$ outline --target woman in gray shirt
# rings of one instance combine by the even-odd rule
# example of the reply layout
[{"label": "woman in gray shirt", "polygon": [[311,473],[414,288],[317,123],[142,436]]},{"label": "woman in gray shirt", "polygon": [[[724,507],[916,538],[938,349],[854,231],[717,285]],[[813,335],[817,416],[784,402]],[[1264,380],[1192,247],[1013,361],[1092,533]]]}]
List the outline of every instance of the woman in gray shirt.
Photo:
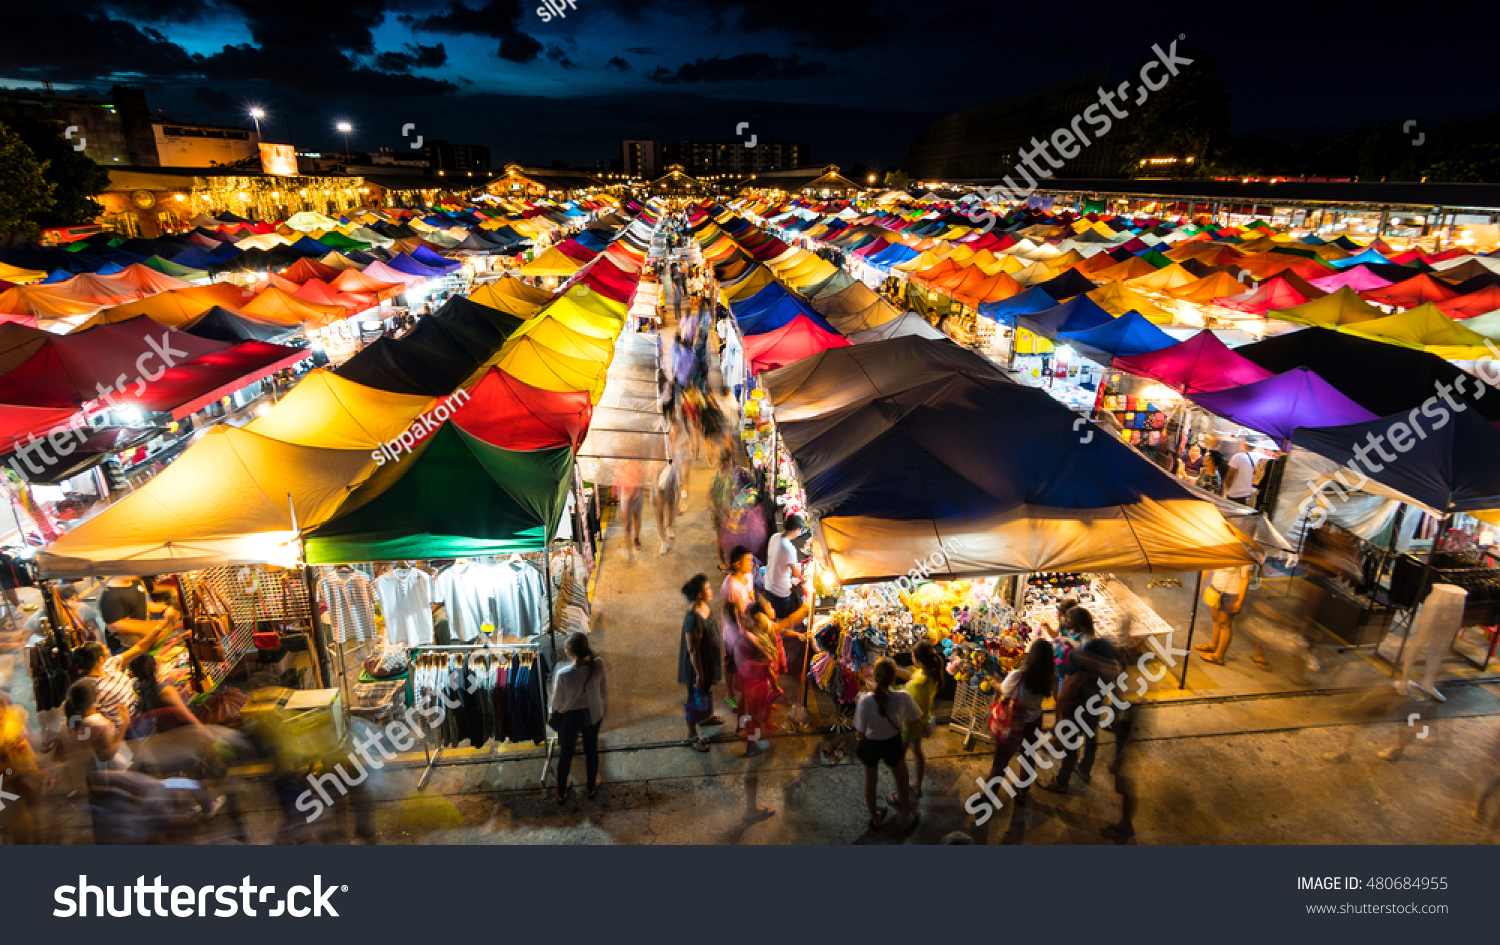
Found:
[{"label": "woman in gray shirt", "polygon": [[566,803],[571,785],[570,774],[572,760],[578,736],[582,734],[586,761],[587,795],[591,800],[597,793],[599,764],[598,735],[606,709],[607,687],[604,664],[592,653],[587,634],[575,631],[565,640],[564,651],[569,661],[557,667],[552,688],[551,709],[559,737],[558,803]]}]

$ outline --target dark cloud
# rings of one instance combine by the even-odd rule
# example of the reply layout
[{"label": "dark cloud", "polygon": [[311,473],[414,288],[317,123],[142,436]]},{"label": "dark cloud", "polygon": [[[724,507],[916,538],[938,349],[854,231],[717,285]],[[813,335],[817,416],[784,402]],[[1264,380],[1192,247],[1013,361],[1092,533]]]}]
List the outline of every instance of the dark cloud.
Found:
[{"label": "dark cloud", "polygon": [[320,95],[362,95],[382,97],[410,97],[442,94],[457,91],[458,85],[448,80],[381,71],[364,66],[344,52],[328,49],[320,50],[316,69],[310,69],[305,56],[299,51],[276,47],[259,47],[248,44],[224,47],[220,52],[201,59],[201,71],[207,77],[227,83],[241,83],[256,79],[272,85]]},{"label": "dark cloud", "polygon": [[543,49],[542,43],[530,35],[523,33],[515,33],[500,40],[497,55],[502,59],[512,62],[524,64],[536,60]]},{"label": "dark cloud", "polygon": [[28,5],[27,10],[0,11],[7,21],[4,56],[0,66],[8,78],[93,82],[110,73],[156,77],[192,75],[197,69],[194,59],[178,45],[158,38],[156,31],[146,32],[131,23],[113,19],[102,13],[79,14],[56,4]]},{"label": "dark cloud", "polygon": [[[212,0],[73,0],[67,5],[74,14],[85,13],[114,14],[129,22],[170,23],[198,21],[218,12],[218,4]],[[27,4],[28,9],[35,9],[35,4]]]},{"label": "dark cloud", "polygon": [[444,44],[439,43],[432,46],[416,44],[407,44],[404,51],[380,53],[376,58],[375,63],[380,70],[391,72],[408,72],[414,68],[437,68],[446,64],[448,59]]},{"label": "dark cloud", "polygon": [[477,7],[472,7],[453,1],[442,12],[423,16],[410,14],[402,15],[400,20],[418,31],[456,35],[474,35],[502,39],[516,33],[525,12],[519,0],[490,0]]},{"label": "dark cloud", "polygon": [[624,52],[636,55],[657,55],[661,50],[648,46],[627,47]]},{"label": "dark cloud", "polygon": [[564,69],[578,69],[577,65],[568,55],[568,50],[558,44],[547,44],[545,55],[547,60],[556,63]]},{"label": "dark cloud", "polygon": [[244,109],[236,97],[219,89],[206,86],[199,86],[194,89],[193,96],[193,101],[214,111],[239,113],[238,117],[243,117]]},{"label": "dark cloud", "polygon": [[714,83],[814,78],[831,75],[832,71],[825,62],[804,61],[795,53],[786,57],[779,57],[766,53],[745,53],[727,58],[716,56],[683,64],[674,71],[661,66],[646,75],[649,80],[663,84]]},{"label": "dark cloud", "polygon": [[[298,51],[316,55],[331,49],[365,55],[374,54],[373,30],[384,21],[388,3],[383,0],[353,4],[316,3],[305,0],[223,0],[243,17],[255,44],[281,52]],[[317,69],[317,59],[309,59],[300,64],[301,69]]]},{"label": "dark cloud", "polygon": [[633,71],[631,64],[626,60],[618,56],[610,58],[606,64],[606,69],[612,69],[624,73],[628,73]]}]

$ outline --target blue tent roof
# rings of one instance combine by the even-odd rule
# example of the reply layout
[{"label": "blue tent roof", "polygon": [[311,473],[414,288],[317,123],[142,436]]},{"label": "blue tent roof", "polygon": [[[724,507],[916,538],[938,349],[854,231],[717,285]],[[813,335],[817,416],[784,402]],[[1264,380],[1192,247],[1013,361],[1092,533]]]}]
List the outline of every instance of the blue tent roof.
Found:
[{"label": "blue tent roof", "polygon": [[404,253],[391,258],[386,264],[404,273],[432,278],[440,275],[440,270],[422,264]]},{"label": "blue tent roof", "polygon": [[448,259],[436,253],[424,246],[420,246],[409,255],[416,261],[426,266],[446,272],[456,271],[462,264],[457,261]]},{"label": "blue tent roof", "polygon": [[778,282],[772,282],[746,298],[729,303],[731,311],[736,318],[747,317],[758,313],[772,306],[791,293],[785,286]]},{"label": "blue tent roof", "polygon": [[1391,260],[1374,250],[1369,248],[1343,259],[1329,261],[1332,266],[1339,269],[1343,269],[1362,264],[1372,263],[1379,264],[1391,263]]},{"label": "blue tent roof", "polygon": [[793,295],[787,294],[769,306],[749,315],[735,318],[742,335],[764,334],[783,327],[796,319],[800,315],[805,316],[820,327],[835,334],[841,334],[820,315],[800,299]]},{"label": "blue tent roof", "polygon": [[916,257],[920,253],[913,248],[904,244],[892,244],[886,248],[864,259],[866,263],[879,268],[886,269]]},{"label": "blue tent roof", "polygon": [[1130,312],[1096,328],[1059,333],[1058,338],[1099,364],[1109,365],[1114,358],[1148,353],[1177,343],[1175,339],[1134,311]]},{"label": "blue tent roof", "polygon": [[1034,287],[1009,298],[995,302],[981,303],[978,309],[980,315],[999,321],[1009,321],[1016,316],[1037,313],[1057,306],[1057,300],[1039,288]]},{"label": "blue tent roof", "polygon": [[1065,303],[1038,313],[1024,314],[1019,317],[1019,325],[1028,329],[1046,338],[1055,340],[1060,332],[1078,332],[1100,327],[1114,320],[1115,316],[1084,295],[1079,295]]}]

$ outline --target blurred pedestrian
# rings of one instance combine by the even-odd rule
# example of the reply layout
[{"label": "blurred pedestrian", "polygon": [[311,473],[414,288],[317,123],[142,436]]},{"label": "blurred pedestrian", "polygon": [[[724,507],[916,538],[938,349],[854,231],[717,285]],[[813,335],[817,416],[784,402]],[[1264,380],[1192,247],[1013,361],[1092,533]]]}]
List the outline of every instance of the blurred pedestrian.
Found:
[{"label": "blurred pedestrian", "polygon": [[[750,608],[755,598],[753,575],[756,560],[749,549],[743,546],[735,546],[729,555],[730,572],[721,585],[721,625],[727,695],[726,702],[731,708],[738,709],[740,692],[739,677],[736,661],[740,643],[750,619]],[[735,734],[741,734],[738,726]]]},{"label": "blurred pedestrian", "polygon": [[558,775],[558,803],[566,803],[571,785],[571,763],[580,734],[584,745],[587,781],[587,797],[593,799],[599,788],[599,761],[598,738],[607,705],[607,684],[604,664],[592,653],[587,634],[573,631],[566,639],[563,649],[568,661],[558,666],[553,680],[551,714],[558,724],[559,748]]},{"label": "blurred pedestrian", "polygon": [[[1067,793],[1072,773],[1076,770],[1085,783],[1090,782],[1097,749],[1099,711],[1088,711],[1087,706],[1094,696],[1102,694],[1099,685],[1102,680],[1115,678],[1121,670],[1117,649],[1112,642],[1097,635],[1092,613],[1081,605],[1067,612],[1066,631],[1073,644],[1059,670],[1061,677],[1057,699],[1054,733],[1062,742],[1065,754],[1055,780],[1040,787],[1054,793]],[[1082,738],[1069,747],[1070,739],[1058,732],[1065,724]]]},{"label": "blurred pedestrian", "polygon": [[1202,455],[1201,470],[1197,477],[1196,484],[1199,488],[1216,495],[1221,495],[1223,491],[1223,473],[1225,461],[1223,455],[1216,450],[1209,450]]},{"label": "blurred pedestrian", "polygon": [[713,712],[712,687],[717,680],[721,669],[722,640],[711,618],[712,587],[706,575],[698,573],[681,588],[689,603],[683,622],[679,651],[679,683],[688,686],[688,697],[685,710],[691,747],[700,752],[708,752],[710,743],[699,734],[699,726],[722,726],[725,722]]},{"label": "blurred pedestrian", "polygon": [[620,509],[628,559],[633,561],[633,551],[642,547],[640,538],[642,513],[644,502],[644,468],[639,460],[627,459],[619,462],[615,467],[613,488]]},{"label": "blurred pedestrian", "polygon": [[895,662],[884,657],[876,663],[874,670],[874,690],[859,695],[852,724],[860,737],[857,754],[865,769],[864,792],[870,828],[877,831],[884,825],[889,809],[877,803],[878,768],[882,763],[893,773],[897,785],[895,806],[905,821],[906,829],[914,828],[919,819],[911,800],[908,768],[906,764],[903,732],[905,723],[921,718],[921,711],[909,693],[893,689],[897,674]]}]

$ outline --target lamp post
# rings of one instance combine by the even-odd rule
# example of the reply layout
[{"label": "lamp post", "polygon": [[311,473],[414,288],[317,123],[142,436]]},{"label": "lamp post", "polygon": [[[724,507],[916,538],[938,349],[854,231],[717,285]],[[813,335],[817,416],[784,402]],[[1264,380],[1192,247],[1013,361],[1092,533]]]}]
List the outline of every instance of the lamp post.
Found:
[{"label": "lamp post", "polygon": [[336,125],[336,130],[343,135],[345,143],[345,152],[346,158],[351,152],[350,139],[350,135],[353,129],[350,122],[341,120]]},{"label": "lamp post", "polygon": [[265,113],[263,109],[259,107],[253,107],[249,109],[249,115],[252,119],[255,125],[257,139],[259,139],[261,134],[260,120],[265,117]]}]

